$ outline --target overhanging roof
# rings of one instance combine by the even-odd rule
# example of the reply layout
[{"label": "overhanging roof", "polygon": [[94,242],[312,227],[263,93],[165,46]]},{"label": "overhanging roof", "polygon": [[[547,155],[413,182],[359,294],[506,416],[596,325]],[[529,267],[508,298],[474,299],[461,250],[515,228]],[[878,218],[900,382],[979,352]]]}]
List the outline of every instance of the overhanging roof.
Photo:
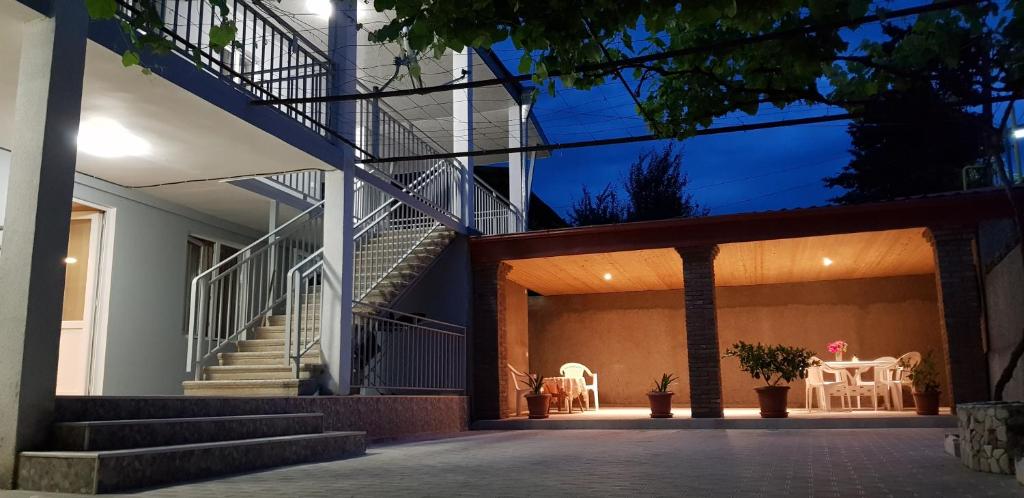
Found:
[{"label": "overhanging roof", "polygon": [[[999,188],[940,194],[858,205],[816,207],[766,212],[748,213],[538,231],[504,235],[475,237],[470,240],[472,257],[475,264],[508,260],[566,255],[706,245],[922,227],[955,226],[973,226],[982,220],[1012,216],[1012,211],[1004,193]],[[1024,188],[1016,188],[1016,194],[1020,197]]]}]

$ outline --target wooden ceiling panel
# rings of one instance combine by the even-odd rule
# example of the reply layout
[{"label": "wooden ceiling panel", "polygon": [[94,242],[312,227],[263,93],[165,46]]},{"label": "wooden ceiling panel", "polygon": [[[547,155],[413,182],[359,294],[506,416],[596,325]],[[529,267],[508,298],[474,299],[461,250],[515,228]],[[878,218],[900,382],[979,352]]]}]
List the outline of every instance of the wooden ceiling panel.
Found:
[{"label": "wooden ceiling panel", "polygon": [[[736,286],[924,274],[933,273],[934,266],[931,248],[922,236],[922,229],[897,230],[729,244],[722,244],[716,262],[716,281],[719,286]],[[544,295],[599,293],[678,289],[682,287],[682,267],[680,258],[673,249],[646,250],[538,258],[508,261],[512,268],[509,274],[510,279]],[[611,280],[603,279],[605,272],[613,275]],[[830,265],[824,265],[824,257],[832,261]]]}]

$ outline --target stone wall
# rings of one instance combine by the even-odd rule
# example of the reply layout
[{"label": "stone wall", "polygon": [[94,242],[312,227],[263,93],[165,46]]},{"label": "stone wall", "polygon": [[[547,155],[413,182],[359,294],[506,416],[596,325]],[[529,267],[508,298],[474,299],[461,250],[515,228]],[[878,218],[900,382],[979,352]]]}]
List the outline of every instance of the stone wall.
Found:
[{"label": "stone wall", "polygon": [[[986,275],[984,281],[987,312],[989,375],[993,385],[1006,366],[1012,351],[1020,339],[1021,330],[1024,329],[1024,297],[1021,292],[1024,275],[1019,245],[995,264]],[[1024,401],[1024,361],[1017,365],[1012,379],[1006,387],[1003,394],[1003,400]]]},{"label": "stone wall", "polygon": [[1024,456],[1024,402],[989,402],[985,403],[957,404],[957,412],[960,437],[960,457],[963,464],[972,470],[1002,474],[1014,474],[1014,461]]}]

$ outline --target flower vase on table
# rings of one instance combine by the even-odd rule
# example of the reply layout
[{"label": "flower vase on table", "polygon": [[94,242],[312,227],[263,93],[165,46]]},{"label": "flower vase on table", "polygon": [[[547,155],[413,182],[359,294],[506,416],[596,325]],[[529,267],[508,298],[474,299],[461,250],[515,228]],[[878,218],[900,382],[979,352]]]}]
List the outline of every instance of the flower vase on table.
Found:
[{"label": "flower vase on table", "polygon": [[843,353],[847,352],[848,344],[844,341],[839,340],[831,342],[827,346],[827,350],[835,355],[836,361],[843,361]]}]

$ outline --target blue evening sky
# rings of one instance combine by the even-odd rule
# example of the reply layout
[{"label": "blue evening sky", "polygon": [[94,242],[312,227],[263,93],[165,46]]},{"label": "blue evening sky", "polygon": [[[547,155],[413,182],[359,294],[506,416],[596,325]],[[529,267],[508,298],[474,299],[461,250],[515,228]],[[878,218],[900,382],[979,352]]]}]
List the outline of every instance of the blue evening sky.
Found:
[{"label": "blue evening sky", "polygon": [[[689,176],[691,192],[696,201],[716,214],[769,210],[826,204],[842,191],[825,188],[821,178],[837,173],[849,160],[850,140],[846,131],[846,121],[693,138],[676,144],[683,157],[683,170]],[[561,89],[553,98],[542,92],[534,110],[550,142],[555,143],[649,134],[624,88],[617,81],[609,80],[605,85],[586,91]],[[584,184],[594,193],[609,183],[619,185],[630,163],[643,151],[663,148],[669,141],[639,143],[554,151],[550,158],[537,161],[533,191],[564,216]],[[740,114],[716,120],[715,126],[842,113],[840,109],[800,105],[782,110],[764,106],[755,117]],[[493,48],[508,68],[516,68],[521,54],[508,41]],[[853,48],[862,38],[879,36],[878,24],[869,24],[845,35]],[[919,5],[921,1],[878,2],[891,9]]]}]

